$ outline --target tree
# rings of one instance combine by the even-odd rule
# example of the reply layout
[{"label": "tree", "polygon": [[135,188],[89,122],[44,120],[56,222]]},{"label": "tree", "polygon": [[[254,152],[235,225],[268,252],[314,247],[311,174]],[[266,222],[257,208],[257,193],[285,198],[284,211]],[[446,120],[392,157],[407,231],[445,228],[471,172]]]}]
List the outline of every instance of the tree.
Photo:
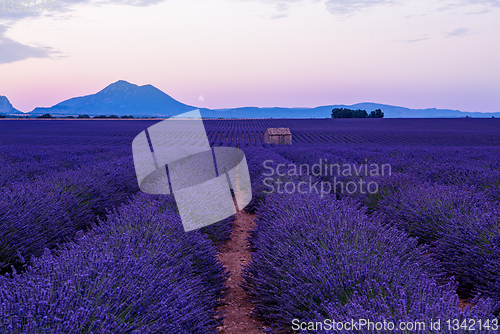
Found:
[{"label": "tree", "polygon": [[332,118],[353,118],[353,111],[349,109],[343,108],[336,108],[332,110]]},{"label": "tree", "polygon": [[353,110],[345,108],[336,108],[332,110],[332,118],[364,118],[368,117],[366,110],[362,110],[358,109],[359,110]]},{"label": "tree", "polygon": [[104,119],[109,118],[105,115],[98,115],[100,116],[95,116],[92,118],[97,119]]},{"label": "tree", "polygon": [[44,114],[40,116],[36,117],[39,118],[54,118],[51,114],[45,113],[47,114]]},{"label": "tree", "polygon": [[353,112],[354,116],[354,118],[367,118],[368,116],[367,112],[365,111],[367,110],[362,110],[358,109]]},{"label": "tree", "polygon": [[382,118],[384,117],[384,113],[380,110],[382,109],[377,109],[375,110],[370,112],[370,115],[369,113],[368,118]]},{"label": "tree", "polygon": [[86,118],[87,119],[91,117],[88,115],[78,115],[77,118],[82,119],[82,118]]},{"label": "tree", "polygon": [[120,118],[125,119],[134,119],[134,116],[130,115],[129,116],[123,115],[125,116],[121,116]]},{"label": "tree", "polygon": [[4,115],[0,115],[0,118],[6,118],[6,116]]}]

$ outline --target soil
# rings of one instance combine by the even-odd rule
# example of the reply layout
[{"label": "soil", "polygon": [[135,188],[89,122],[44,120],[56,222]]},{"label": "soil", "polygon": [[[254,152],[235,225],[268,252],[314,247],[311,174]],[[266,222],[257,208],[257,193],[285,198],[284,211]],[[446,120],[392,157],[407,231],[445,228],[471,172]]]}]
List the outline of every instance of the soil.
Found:
[{"label": "soil", "polygon": [[458,305],[458,306],[461,310],[465,310],[466,305],[467,306],[471,307],[473,306],[468,299],[461,299],[461,297]]},{"label": "soil", "polygon": [[243,211],[236,214],[231,238],[226,244],[221,247],[221,251],[218,256],[220,260],[231,274],[227,282],[229,289],[224,301],[226,304],[220,307],[226,317],[222,326],[218,328],[221,334],[259,334],[267,327],[250,315],[253,308],[252,304],[248,299],[248,295],[239,285],[242,281],[241,273],[242,271],[242,265],[248,264],[251,259],[251,253],[248,240],[249,232],[255,227],[255,223],[253,219],[256,215],[251,215]]},{"label": "soil", "polygon": [[[242,281],[241,273],[242,267],[250,262],[251,256],[250,246],[248,241],[249,233],[255,226],[254,220],[255,216],[242,211],[236,214],[231,238],[226,244],[222,246],[218,258],[224,265],[231,274],[227,281],[228,289],[228,293],[224,300],[224,304],[221,308],[225,317],[223,325],[218,328],[219,332],[223,334],[259,334],[270,331],[263,323],[251,316],[253,306],[244,290],[239,286]],[[460,299],[459,308],[463,310],[467,306],[472,306],[469,300],[465,299]]]}]

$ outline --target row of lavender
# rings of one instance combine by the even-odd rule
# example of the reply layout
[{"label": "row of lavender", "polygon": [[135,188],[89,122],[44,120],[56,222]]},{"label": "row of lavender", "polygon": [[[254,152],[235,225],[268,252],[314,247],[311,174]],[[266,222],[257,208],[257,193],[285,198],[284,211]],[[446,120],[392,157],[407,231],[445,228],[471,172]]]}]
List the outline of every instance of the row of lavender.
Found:
[{"label": "row of lavender", "polygon": [[216,249],[205,233],[209,233],[219,241],[222,234],[212,234],[216,231],[230,231],[231,222],[227,219],[211,230],[184,232],[172,197],[137,194],[129,203],[110,213],[86,234],[79,232],[75,241],[62,245],[56,250],[45,249],[41,257],[35,258],[25,273],[0,276],[0,333],[206,333],[214,333],[221,322],[220,314],[216,311],[226,290],[225,283],[228,275],[216,257]]},{"label": "row of lavender", "polygon": [[[86,230],[95,222],[98,217],[102,217],[107,211],[126,202],[130,196],[139,190],[134,175],[131,156],[113,157],[109,160],[99,159],[93,159],[92,155],[87,155],[87,160],[83,166],[75,165],[70,169],[54,172],[48,169],[56,157],[44,159],[42,163],[32,163],[33,168],[25,168],[35,170],[34,177],[27,177],[23,181],[9,182],[0,189],[0,218],[0,271],[4,272],[14,266],[18,270],[28,265],[32,256],[40,256],[45,248],[52,249],[65,242],[72,241],[79,230]],[[41,167],[48,166],[46,170],[37,171]],[[21,162],[17,166],[25,164]]]},{"label": "row of lavender", "polygon": [[0,269],[6,276],[0,276],[0,333],[73,333],[77,332],[96,333],[128,332],[133,333],[212,333],[222,322],[216,310],[224,294],[227,275],[216,257],[218,245],[228,239],[231,232],[232,218],[189,234],[184,234],[175,204],[170,197],[152,196],[139,193],[131,157],[130,146],[81,145],[70,147],[55,142],[48,146],[37,143],[1,147],[0,224]]},{"label": "row of lavender", "polygon": [[[323,147],[311,149],[250,150],[249,164],[252,168],[254,200],[250,208],[257,211],[259,219],[251,240],[254,250],[253,260],[244,271],[245,287],[256,305],[255,314],[270,323],[291,329],[295,320],[321,322],[328,318],[346,322],[352,319],[367,319],[397,323],[420,320],[429,325],[433,319],[458,319],[460,324],[466,323],[469,327],[441,327],[439,331],[427,328],[421,332],[472,332],[471,319],[489,320],[488,326],[480,329],[476,324],[474,332],[491,332],[490,324],[497,324],[500,298],[500,208],[499,204],[500,168],[498,159],[500,148],[467,149],[435,148],[414,148],[344,149]],[[376,193],[336,193],[322,194],[315,191],[301,193],[294,187],[277,189],[276,183],[318,182],[353,181],[359,176],[347,175],[296,175],[286,166],[305,164],[310,166],[320,163],[320,159],[339,164],[390,164],[391,175],[368,175],[365,181],[376,181],[380,186]],[[475,306],[464,310],[458,308],[459,296]],[[264,176],[272,170],[280,170],[282,175]]]},{"label": "row of lavender", "polygon": [[[1,230],[3,234],[0,241],[4,243],[6,251],[3,255],[4,259],[0,259],[7,265],[15,263],[17,268],[21,267],[23,261],[29,262],[29,257],[34,254],[43,258],[34,261],[42,267],[51,269],[46,271],[35,269],[29,269],[27,273],[13,279],[3,280],[5,297],[11,302],[3,304],[5,317],[1,314],[1,318],[11,319],[2,329],[6,332],[33,332],[29,326],[37,326],[46,321],[45,325],[48,332],[65,332],[70,325],[68,332],[73,332],[72,328],[77,328],[84,332],[107,332],[101,327],[96,327],[104,323],[112,327],[123,322],[121,314],[131,322],[125,321],[128,331],[155,331],[154,327],[140,327],[145,324],[136,319],[142,317],[150,320],[149,316],[155,316],[148,312],[144,313],[145,305],[153,312],[164,300],[146,301],[138,306],[141,311],[129,317],[124,307],[132,304],[127,300],[123,300],[123,295],[118,293],[106,299],[104,304],[96,304],[96,309],[91,302],[107,290],[107,286],[99,290],[100,285],[91,285],[85,277],[98,278],[106,284],[114,279],[113,275],[117,275],[115,279],[128,287],[127,293],[139,299],[133,292],[137,287],[139,295],[145,281],[141,278],[137,281],[119,281],[125,271],[133,272],[141,266],[129,267],[121,262],[109,262],[117,263],[125,269],[112,272],[109,277],[97,276],[95,271],[87,271],[86,266],[92,267],[94,262],[100,269],[102,258],[101,250],[109,256],[105,259],[113,258],[109,250],[97,248],[94,252],[89,248],[96,245],[94,241],[108,239],[109,234],[105,229],[98,233],[100,239],[91,239],[87,246],[83,245],[78,241],[74,244],[68,244],[69,250],[63,251],[65,258],[59,254],[51,255],[45,248],[54,248],[61,243],[82,236],[77,231],[82,228],[86,228],[105,213],[107,208],[113,208],[128,200],[131,195],[136,192],[137,188],[130,156],[119,153],[113,154],[111,150],[96,147],[88,148],[82,146],[77,149],[83,151],[80,158],[68,151],[68,155],[60,154],[63,165],[67,161],[67,169],[73,169],[69,172],[64,168],[58,169],[58,159],[54,158],[51,163],[50,153],[43,156],[46,152],[56,152],[55,147],[44,147],[47,151],[32,152],[34,157],[39,160],[36,167],[31,167],[16,155],[16,150],[12,148],[10,156],[14,157],[7,165],[14,165],[15,161],[25,163],[24,171],[33,171],[29,180],[22,180],[23,173],[16,174],[16,168],[10,168],[13,175],[21,177],[13,182],[6,180],[1,196],[6,199],[0,211],[3,215],[1,221],[6,221],[5,228]],[[327,201],[315,207],[314,193],[310,199],[283,194],[283,201],[277,198],[278,204],[290,200],[287,210],[294,211],[298,203],[307,203],[308,210],[315,211],[336,211],[342,210],[352,212],[337,221],[352,221],[352,215],[366,216],[365,222],[374,225],[376,230],[381,233],[385,231],[388,222],[413,235],[420,238],[418,242],[431,244],[425,254],[431,254],[431,258],[421,266],[425,272],[427,283],[436,281],[439,286],[438,291],[418,286],[424,297],[433,290],[449,302],[438,304],[443,315],[453,315],[453,308],[448,311],[448,306],[454,304],[456,296],[451,283],[443,288],[442,283],[443,278],[434,271],[434,266],[440,266],[446,269],[447,276],[455,275],[460,284],[459,292],[465,296],[467,294],[474,295],[481,291],[499,291],[495,285],[498,279],[491,275],[499,272],[494,261],[490,261],[489,253],[497,252],[498,241],[495,234],[489,234],[488,226],[495,230],[497,219],[493,209],[498,197],[498,170],[498,161],[492,157],[498,156],[498,150],[485,148],[477,149],[442,149],[438,150],[422,149],[385,149],[381,148],[373,149],[298,149],[294,147],[276,149],[275,153],[270,150],[256,149],[246,149],[253,184],[254,196],[250,209],[257,209],[260,203],[272,203],[271,197],[267,198],[264,193],[265,185],[261,182],[266,170],[261,163],[267,159],[273,160],[273,165],[292,162],[313,164],[318,162],[320,158],[327,158],[331,161],[342,161],[346,163],[372,161],[378,163],[392,163],[394,175],[390,178],[370,177],[381,182],[381,190],[376,194],[359,196],[355,194],[337,194],[331,197],[319,198],[318,202]],[[462,234],[457,233],[454,238],[446,238],[448,230],[452,230],[461,210],[468,208],[468,202],[464,202],[462,196],[457,196],[457,188],[461,191],[458,195],[469,196],[474,195],[474,206],[477,218],[474,222],[467,221],[462,225],[464,229]],[[67,286],[72,287],[71,282],[76,282],[79,294],[75,295],[75,304],[64,304],[70,301],[61,301],[61,309],[52,309],[42,308],[53,303],[58,304],[64,294],[67,294],[66,290],[54,290],[59,291],[57,296],[50,295],[53,286]],[[201,312],[204,325],[200,327],[187,327],[186,332],[211,332],[218,323],[217,316],[212,313]],[[79,257],[83,252],[80,268],[69,267],[63,271],[64,275],[51,280],[49,273],[62,266],[61,261],[69,259],[73,256]],[[448,242],[456,248],[465,240],[470,242],[467,228],[473,226],[478,232],[466,248],[466,253],[456,252],[444,252],[449,246],[443,243]],[[211,227],[209,233],[210,238],[214,240],[228,237],[229,225],[222,224]],[[141,241],[144,236],[137,235],[137,239],[131,239],[133,245],[116,254],[115,259],[123,259],[125,254],[136,254],[132,251],[141,246]],[[414,217],[420,218],[424,224],[430,221],[426,218],[433,213],[432,226],[438,224],[438,228],[430,231],[426,228],[414,231],[422,224],[408,224],[416,221]],[[199,300],[195,292],[187,292],[186,296],[196,301],[192,303],[184,302],[182,312],[190,314],[187,310],[194,310]],[[408,236],[401,237],[396,231],[389,232],[390,239],[400,240],[394,242],[394,247],[398,248],[399,243],[403,244],[407,242],[411,245],[415,245],[415,241],[409,241]],[[477,316],[491,313],[491,306],[487,301],[479,302]],[[281,306],[273,305],[276,315],[272,320],[279,323],[283,312]],[[368,211],[350,215],[353,212],[362,211],[356,203],[349,202],[349,198],[360,202],[368,207]],[[264,283],[262,293],[276,293],[276,288],[271,284]],[[139,213],[130,220],[136,223],[143,215],[142,211],[132,203],[132,208]],[[484,211],[491,215],[490,224],[483,227],[484,218],[480,215]],[[88,310],[99,310],[103,318],[99,318],[94,314],[84,315],[86,305]],[[308,219],[310,213],[305,213],[301,216],[297,214],[298,226]],[[444,194],[443,190],[449,190],[454,196],[449,196],[444,199],[435,200],[437,195]],[[308,256],[308,248],[295,239],[292,244],[300,244],[304,251],[304,262]],[[329,181],[331,176],[312,176],[314,181]],[[211,301],[201,300],[200,304],[215,305],[218,297],[214,296]],[[333,208],[327,204],[333,201],[332,197],[342,199],[342,204],[338,203]],[[440,201],[448,200],[450,204],[446,210],[440,210]],[[192,244],[186,244],[182,241],[179,247],[186,251],[193,248]],[[26,313],[28,318],[14,311],[17,309],[28,309],[32,311]],[[115,137],[129,141],[126,137],[130,135],[127,130]],[[477,258],[472,272],[463,268]],[[427,200],[421,203],[415,199],[423,196],[418,191],[422,193],[427,192]],[[116,241],[115,245],[122,244],[121,234],[110,238]],[[259,243],[264,244],[274,240],[260,241],[256,237],[254,244],[257,251]],[[174,324],[183,323],[179,318],[163,318],[167,322],[173,320]],[[29,298],[39,290],[40,295],[35,303]],[[447,221],[449,211],[457,211],[456,217]],[[355,309],[361,309],[364,301],[356,300]],[[420,185],[416,192],[410,193],[410,185]],[[378,213],[382,213],[386,216],[378,221],[373,215]],[[273,271],[285,264],[278,261],[274,264]],[[407,197],[404,202],[406,206],[397,204],[396,200]],[[403,285],[396,291],[406,293],[408,287]],[[416,304],[416,307],[429,308],[429,304]],[[312,273],[310,268],[304,263],[305,273]],[[421,233],[429,233],[429,241],[423,238]],[[280,298],[287,301],[286,288]],[[170,218],[165,218],[165,222],[177,219],[175,214]],[[313,291],[317,282],[308,282]],[[393,294],[393,303],[397,303],[398,294]],[[301,280],[297,279],[294,284],[301,288]],[[93,158],[91,150],[101,151]],[[20,288],[16,290],[11,282],[17,282]],[[401,262],[408,261],[403,251]],[[348,176],[342,176],[342,180],[347,181],[352,178]],[[169,291],[163,290],[163,296],[170,296]],[[129,148],[129,143],[122,149],[125,153]],[[287,242],[287,236],[283,235],[280,240]],[[325,233],[321,229],[322,225],[318,224],[319,233]],[[161,206],[161,203],[156,202],[150,206]],[[289,217],[289,221],[294,221],[295,214]],[[349,249],[354,253],[359,252],[357,248]],[[377,308],[372,309],[368,308],[372,312],[380,312]],[[38,175],[44,176],[44,180],[36,179]],[[405,282],[397,281],[395,286],[399,286]],[[47,161],[47,168],[39,168]],[[76,319],[70,315],[78,311]],[[147,225],[150,219],[146,218],[143,222]],[[308,181],[306,176],[297,179]],[[315,239],[326,240],[321,235]],[[413,264],[414,257],[410,259],[408,263]],[[53,261],[57,267],[49,267]],[[269,305],[266,298],[262,304]],[[7,291],[15,291],[15,294],[8,294]],[[388,314],[382,312],[381,319]],[[259,209],[266,210],[267,204]],[[199,239],[203,244],[207,239]],[[19,249],[12,245],[22,245]],[[21,290],[26,290],[28,294],[23,294]],[[258,300],[258,292],[253,296]],[[77,167],[81,164],[88,165],[84,167]],[[441,246],[436,243],[437,239],[441,242]],[[464,185],[472,185],[477,188],[468,187]],[[140,201],[148,203],[143,197]],[[300,302],[297,309],[302,310]],[[159,322],[159,326],[168,326]],[[78,276],[71,276],[73,271]],[[169,329],[174,327],[157,327]],[[95,140],[99,140],[97,132]],[[213,260],[213,252],[209,257]],[[268,273],[260,276],[265,278]],[[249,282],[248,290],[252,289]],[[436,314],[431,312],[423,315]],[[470,214],[465,216],[470,220]],[[426,250],[423,244],[421,250]],[[480,278],[470,283],[476,277]],[[66,319],[61,324],[60,319]],[[115,306],[119,303],[122,308]],[[88,157],[84,150],[88,150]],[[194,259],[195,264],[200,261]],[[289,310],[296,310],[295,306]],[[345,231],[342,226],[339,230]],[[27,289],[26,284],[32,287]],[[183,331],[176,328],[174,331]],[[307,277],[298,275],[303,279]],[[112,225],[113,218],[109,221]],[[335,219],[331,224],[336,224]],[[349,263],[354,262],[349,258]],[[186,290],[184,285],[181,290]],[[296,178],[290,175],[290,179]],[[265,217],[264,211],[260,211]],[[170,282],[176,284],[176,280]],[[118,309],[121,313],[115,313]],[[68,238],[62,236],[66,234]],[[321,255],[319,259],[325,257]]]},{"label": "row of lavender", "polygon": [[45,178],[50,175],[76,169],[83,166],[92,165],[98,162],[108,161],[131,155],[129,146],[121,146],[109,147],[100,145],[86,146],[76,146],[55,145],[51,146],[29,145],[23,145],[17,145],[1,146],[0,153],[0,188],[10,183],[40,179]]},{"label": "row of lavender", "polygon": [[[342,151],[342,158],[360,163],[389,164],[392,168],[392,175],[388,177],[367,177],[380,183],[380,188],[376,194],[343,194],[360,200],[373,213],[383,214],[385,222],[398,227],[413,237],[418,237],[419,243],[430,245],[433,257],[439,261],[449,276],[454,276],[460,284],[459,293],[465,299],[481,293],[500,301],[500,291],[498,287],[500,276],[500,161],[496,158],[500,152],[499,148],[449,149],[406,149],[398,148],[375,151],[351,150],[351,154]],[[296,152],[282,152],[296,161],[313,161],[320,156],[335,160],[331,150],[310,150],[304,153]],[[331,180],[332,176],[325,176],[322,180]],[[341,179],[357,179],[356,176]]]},{"label": "row of lavender", "polygon": [[[52,145],[40,145],[40,142],[27,142],[22,145],[2,145],[0,152],[0,273],[6,273],[14,265],[17,270],[23,270],[29,263],[31,256],[40,256],[45,247],[51,249],[62,243],[73,240],[78,230],[85,230],[108,210],[118,206],[127,201],[129,197],[138,191],[131,154],[130,144],[109,146],[103,145],[88,145],[68,146],[64,145],[64,141],[76,128],[64,128],[64,135],[58,134]],[[130,137],[130,129],[124,129],[120,126],[113,129],[108,133],[102,129],[86,128],[91,129],[90,136],[99,139],[111,134],[119,136]],[[19,123],[14,123],[13,132],[24,134],[34,131],[45,131],[52,137],[52,130],[44,128],[20,128]],[[216,234],[228,232],[216,230]]]},{"label": "row of lavender", "polygon": [[387,145],[410,146],[419,145],[442,146],[483,146],[498,145],[500,129],[497,119],[431,119],[300,119],[261,119],[257,120],[204,120],[209,140],[215,146],[229,146],[243,148],[258,146],[268,147],[264,140],[264,133],[267,128],[280,127],[290,128],[294,145],[301,146],[339,145],[344,146],[374,146]]},{"label": "row of lavender", "polygon": [[[256,120],[203,120],[211,144],[215,146],[229,146],[243,148],[255,146],[266,146],[263,135],[267,128],[282,127],[290,128],[294,144],[300,146],[314,146],[327,144],[345,146],[386,146],[390,145],[405,146],[425,145],[438,146],[485,146],[498,145],[500,134],[499,119],[260,119]],[[0,145],[21,145],[30,144],[80,146],[84,145],[129,146],[135,135],[159,121],[139,120],[135,121],[121,120],[112,121],[106,120],[74,121],[36,121],[2,120],[0,124]]]}]

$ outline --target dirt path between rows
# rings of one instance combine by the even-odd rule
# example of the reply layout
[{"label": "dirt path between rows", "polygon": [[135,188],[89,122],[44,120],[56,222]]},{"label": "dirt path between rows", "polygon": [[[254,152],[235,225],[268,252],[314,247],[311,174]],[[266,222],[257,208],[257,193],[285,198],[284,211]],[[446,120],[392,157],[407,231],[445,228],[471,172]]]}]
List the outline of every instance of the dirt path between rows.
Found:
[{"label": "dirt path between rows", "polygon": [[[218,328],[221,334],[261,334],[267,327],[261,322],[250,316],[253,306],[244,290],[239,285],[242,281],[241,273],[242,271],[242,265],[248,264],[251,259],[251,253],[248,241],[249,233],[255,226],[253,219],[255,216],[242,211],[236,214],[231,238],[226,244],[222,246],[218,258],[231,274],[227,282],[228,288],[228,293],[224,301],[226,304],[220,307],[226,317],[224,320],[223,325]],[[460,299],[459,308],[463,309],[471,304],[468,300]]]},{"label": "dirt path between rows", "polygon": [[260,334],[265,327],[263,324],[250,316],[253,306],[244,290],[239,285],[242,281],[241,273],[242,271],[242,265],[248,264],[251,259],[251,253],[248,241],[249,233],[255,226],[253,219],[256,215],[251,215],[243,211],[237,213],[231,238],[226,244],[221,247],[221,251],[219,255],[219,259],[231,274],[227,282],[228,288],[228,294],[223,302],[227,303],[221,307],[226,317],[223,324],[219,329],[222,334]]}]

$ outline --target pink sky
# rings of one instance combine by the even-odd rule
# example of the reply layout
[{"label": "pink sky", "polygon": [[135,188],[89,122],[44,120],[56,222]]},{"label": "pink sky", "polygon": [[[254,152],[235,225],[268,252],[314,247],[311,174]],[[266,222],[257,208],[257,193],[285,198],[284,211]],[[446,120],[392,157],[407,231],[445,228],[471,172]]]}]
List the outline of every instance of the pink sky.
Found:
[{"label": "pink sky", "polygon": [[55,11],[35,14],[4,13],[0,17],[0,95],[6,95],[17,110],[28,111],[40,106],[50,106],[72,97],[95,93],[111,83],[121,79],[140,85],[152,84],[180,102],[200,107],[223,108],[246,106],[314,107],[319,105],[373,102],[416,108],[442,108],[469,111],[500,111],[500,46],[495,42],[500,34],[499,11],[495,1],[430,2],[422,1],[388,2],[381,0],[347,2],[340,0],[314,1],[291,0],[287,1],[191,0],[178,1],[142,0],[135,6],[82,0],[78,3],[55,4]]}]

